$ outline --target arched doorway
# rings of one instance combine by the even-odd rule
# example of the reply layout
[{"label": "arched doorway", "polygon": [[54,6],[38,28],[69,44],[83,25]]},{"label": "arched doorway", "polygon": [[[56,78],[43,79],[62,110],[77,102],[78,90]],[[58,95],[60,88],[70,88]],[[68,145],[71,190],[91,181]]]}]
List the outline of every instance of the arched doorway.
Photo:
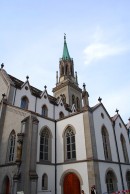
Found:
[{"label": "arched doorway", "polygon": [[9,194],[10,188],[10,182],[8,176],[6,176],[3,182],[2,189],[2,194]]},{"label": "arched doorway", "polygon": [[64,179],[63,186],[63,194],[80,194],[80,182],[76,174],[72,173],[68,173],[65,177]]}]

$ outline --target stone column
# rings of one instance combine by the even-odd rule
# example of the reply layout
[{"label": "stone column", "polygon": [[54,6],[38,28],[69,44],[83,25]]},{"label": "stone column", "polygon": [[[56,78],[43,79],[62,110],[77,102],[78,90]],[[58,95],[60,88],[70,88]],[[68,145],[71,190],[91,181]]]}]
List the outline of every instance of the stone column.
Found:
[{"label": "stone column", "polygon": [[94,128],[93,117],[92,113],[89,111],[85,111],[83,115],[84,125],[85,140],[86,150],[87,160],[88,174],[89,190],[91,190],[91,186],[95,185],[96,187],[97,193],[100,194],[101,192],[100,176],[99,172],[99,168],[97,155],[96,140]]},{"label": "stone column", "polygon": [[32,122],[32,136],[31,141],[30,160],[30,168],[29,172],[30,180],[30,193],[33,194],[37,194],[37,184],[38,176],[36,172],[36,168],[37,152],[37,144],[38,128],[38,124],[39,122],[37,118],[32,116],[31,118]]}]

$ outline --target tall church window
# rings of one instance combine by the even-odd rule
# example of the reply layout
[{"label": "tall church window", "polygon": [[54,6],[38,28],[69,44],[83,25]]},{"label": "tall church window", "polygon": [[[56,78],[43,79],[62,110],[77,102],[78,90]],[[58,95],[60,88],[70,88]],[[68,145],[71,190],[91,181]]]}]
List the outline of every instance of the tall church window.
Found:
[{"label": "tall church window", "polygon": [[51,157],[51,137],[49,129],[46,127],[44,128],[43,128],[40,134],[40,160],[43,161],[50,161]]},{"label": "tall church window", "polygon": [[59,113],[59,117],[60,119],[64,118],[64,113],[62,111]]},{"label": "tall church window", "polygon": [[65,68],[66,68],[66,75],[69,75],[69,69],[67,64]]},{"label": "tall church window", "polygon": [[42,179],[42,190],[47,190],[48,188],[48,178],[47,174],[43,174]]},{"label": "tall church window", "polygon": [[7,156],[7,162],[13,162],[14,160],[15,145],[16,137],[16,136],[14,129],[10,134],[8,141],[8,145]]},{"label": "tall church window", "polygon": [[130,190],[130,171],[128,171],[126,175],[126,180],[128,189]]},{"label": "tall church window", "polygon": [[42,116],[47,117],[48,115],[48,109],[46,105],[43,105],[42,110]]},{"label": "tall church window", "polygon": [[72,104],[75,104],[75,97],[76,96],[72,95]]},{"label": "tall church window", "polygon": [[29,100],[28,99],[25,95],[23,98],[22,96],[21,103],[21,108],[26,109],[28,109]]},{"label": "tall church window", "polygon": [[126,143],[124,138],[122,134],[121,133],[120,141],[121,139],[122,148],[124,159],[124,161],[128,163],[129,162],[127,150]]},{"label": "tall church window", "polygon": [[79,98],[77,96],[76,101],[76,105],[78,110],[80,107],[79,102]]},{"label": "tall church window", "polygon": [[103,125],[102,130],[102,139],[103,143],[104,153],[105,160],[111,160],[112,159],[111,156],[110,144],[109,139],[109,135],[105,127]]},{"label": "tall church window", "polygon": [[117,180],[113,172],[111,171],[109,171],[106,176],[106,182],[107,190],[108,194],[110,194],[118,190],[117,187]]},{"label": "tall church window", "polygon": [[61,76],[64,75],[64,67],[65,66],[61,65]]},{"label": "tall church window", "polygon": [[71,160],[76,159],[76,151],[75,138],[75,134],[73,129],[69,126],[66,130],[65,133],[65,160]]}]

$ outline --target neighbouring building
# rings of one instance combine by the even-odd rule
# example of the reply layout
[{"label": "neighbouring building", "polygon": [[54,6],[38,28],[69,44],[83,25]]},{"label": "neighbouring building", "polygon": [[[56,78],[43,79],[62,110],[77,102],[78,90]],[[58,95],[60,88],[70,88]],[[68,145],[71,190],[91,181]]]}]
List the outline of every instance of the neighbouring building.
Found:
[{"label": "neighbouring building", "polygon": [[101,98],[98,99],[99,102],[94,106],[90,108],[89,101],[89,96],[84,83],[82,89],[79,87],[77,74],[74,70],[74,64],[73,60],[70,56],[67,46],[66,37],[64,37],[63,55],[59,62],[59,75],[56,71],[56,84],[53,90],[53,96],[49,95],[47,91],[47,87],[42,91],[30,85],[28,75],[25,82],[14,77],[6,72],[3,64],[1,64],[0,75],[0,194],[17,194],[18,191],[23,191],[24,194],[80,194],[82,189],[87,194],[91,193],[91,186],[95,186],[98,194],[111,193],[121,190],[130,189],[130,122],[126,125],[123,121],[117,110],[115,116],[110,116],[103,104]]}]

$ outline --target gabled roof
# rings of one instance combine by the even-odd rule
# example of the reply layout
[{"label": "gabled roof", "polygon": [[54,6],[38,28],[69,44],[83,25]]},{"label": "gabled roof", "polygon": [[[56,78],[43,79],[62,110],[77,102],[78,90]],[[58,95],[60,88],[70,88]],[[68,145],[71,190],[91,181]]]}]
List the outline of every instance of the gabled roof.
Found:
[{"label": "gabled roof", "polygon": [[[15,86],[15,87],[20,88],[21,88],[24,83],[24,82],[14,77],[13,76],[8,74],[11,80],[14,82]],[[39,97],[40,97],[40,96],[42,92],[42,91],[32,86],[30,86],[30,89],[33,95]]]},{"label": "gabled roof", "polygon": [[[11,75],[8,74],[9,78],[10,76],[11,81],[13,81],[15,87],[21,89],[24,83],[24,82],[16,78]],[[41,98],[41,96],[43,92],[40,90],[30,85],[29,84],[30,88],[32,95],[33,95],[37,97]],[[51,104],[58,105],[57,100],[58,99],[48,94],[47,95],[49,100]],[[64,105],[64,106],[67,111],[71,112],[71,109],[69,105],[67,104]]]},{"label": "gabled roof", "polygon": [[120,119],[125,127],[126,129],[127,127],[127,126],[124,122],[120,115],[121,114],[115,114],[112,118],[111,116],[112,121],[116,121],[118,117]]},{"label": "gabled roof", "polygon": [[112,121],[114,121],[118,118],[118,114],[115,114],[112,118],[111,116]]},{"label": "gabled roof", "polygon": [[95,105],[95,106],[91,108],[92,112],[96,110],[97,108],[101,106],[104,110],[108,116],[111,122],[112,122],[112,120],[109,114],[104,106],[100,101],[99,103]]}]

